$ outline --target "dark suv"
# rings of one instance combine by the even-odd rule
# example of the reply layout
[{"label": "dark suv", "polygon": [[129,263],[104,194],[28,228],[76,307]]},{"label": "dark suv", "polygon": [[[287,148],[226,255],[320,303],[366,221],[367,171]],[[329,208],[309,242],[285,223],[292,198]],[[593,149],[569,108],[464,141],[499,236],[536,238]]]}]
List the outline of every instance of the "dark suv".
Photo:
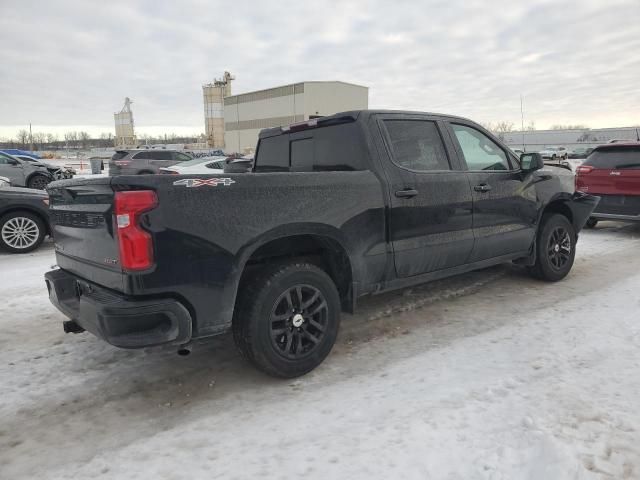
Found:
[{"label": "dark suv", "polygon": [[173,150],[159,149],[129,149],[125,150],[117,150],[109,162],[109,176],[122,175],[155,174],[160,173],[160,168],[170,166],[185,161],[192,160],[192,156],[186,153]]}]

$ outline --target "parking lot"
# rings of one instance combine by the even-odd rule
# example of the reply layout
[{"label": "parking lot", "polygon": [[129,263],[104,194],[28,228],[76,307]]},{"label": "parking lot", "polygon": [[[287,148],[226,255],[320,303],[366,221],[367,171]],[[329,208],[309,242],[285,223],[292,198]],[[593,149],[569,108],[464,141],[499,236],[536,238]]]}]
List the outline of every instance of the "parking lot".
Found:
[{"label": "parking lot", "polygon": [[0,312],[0,468],[2,478],[183,478],[188,472],[199,478],[283,478],[301,474],[308,478],[395,478],[400,470],[404,478],[633,478],[640,476],[640,414],[636,406],[640,395],[640,335],[638,286],[640,282],[640,226],[603,222],[597,229],[582,231],[574,267],[567,280],[554,284],[535,281],[514,266],[500,266],[407,290],[363,300],[357,315],[344,317],[338,343],[327,361],[309,375],[293,381],[276,380],[260,374],[240,359],[228,335],[197,347],[188,358],[169,350],[128,351],[116,349],[88,334],[64,335],[61,325],[63,317],[49,302],[42,275],[55,263],[52,243],[29,255],[0,254],[2,301]]}]

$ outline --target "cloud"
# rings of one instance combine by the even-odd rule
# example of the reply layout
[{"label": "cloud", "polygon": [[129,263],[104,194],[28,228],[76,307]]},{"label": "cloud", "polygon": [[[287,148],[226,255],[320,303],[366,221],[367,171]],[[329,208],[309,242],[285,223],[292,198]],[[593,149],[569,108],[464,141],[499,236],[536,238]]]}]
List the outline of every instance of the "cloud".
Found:
[{"label": "cloud", "polygon": [[180,2],[128,1],[93,2],[66,0],[54,2],[4,0],[0,22],[0,60],[4,70],[0,78],[0,137],[30,122],[45,126],[86,125],[112,130],[112,113],[120,109],[124,96],[132,97],[136,125],[161,129],[182,128],[203,131],[202,85],[228,69],[238,77],[232,88],[237,93],[305,80],[342,80],[370,86],[370,107],[438,111],[467,116],[482,122],[505,120],[519,123],[520,95],[525,96],[525,121],[534,120],[539,127],[560,123],[585,123],[592,126],[615,126],[639,122],[640,102],[636,81],[640,76],[640,11],[635,0],[513,1],[365,1],[265,2],[184,0]]}]

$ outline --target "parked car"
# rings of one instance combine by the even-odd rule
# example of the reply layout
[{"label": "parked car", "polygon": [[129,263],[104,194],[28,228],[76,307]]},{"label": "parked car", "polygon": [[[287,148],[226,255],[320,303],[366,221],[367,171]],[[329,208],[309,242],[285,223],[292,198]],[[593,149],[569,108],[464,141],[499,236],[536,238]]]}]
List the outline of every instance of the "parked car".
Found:
[{"label": "parked car", "polygon": [[547,147],[539,152],[543,159],[549,159],[553,160],[560,159],[567,160],[569,152],[565,147]]},{"label": "parked car", "polygon": [[50,230],[48,222],[48,194],[41,190],[11,187],[1,187],[0,192],[0,248],[12,253],[27,253],[39,247]]},{"label": "parked car", "polygon": [[281,128],[261,130],[252,173],[209,175],[199,178],[164,175],[66,180],[49,185],[58,268],[45,275],[52,303],[70,319],[63,324],[66,332],[88,331],[120,348],[138,348],[166,344],[187,353],[191,341],[231,331],[243,356],[264,372],[281,377],[295,377],[311,371],[328,355],[336,339],[341,311],[353,312],[359,297],[406,287],[510,261],[526,266],[534,277],[555,282],[568,275],[575,257],[577,236],[599,199],[575,190],[573,173],[544,167],[539,154],[525,154],[519,160],[508,147],[481,126],[464,118],[414,112],[365,111],[341,113]]},{"label": "parked car", "polygon": [[246,173],[252,170],[253,166],[254,160],[253,156],[244,156],[242,157],[232,158],[228,158],[224,168],[224,173]]},{"label": "parked car", "polygon": [[582,165],[577,168],[576,181],[576,188],[581,191],[600,196],[601,200],[589,219],[587,223],[587,227],[595,227],[599,220],[640,221],[640,143],[611,143],[596,147]]},{"label": "parked car", "polygon": [[222,156],[216,156],[212,157],[205,157],[197,158],[167,167],[160,168],[160,173],[169,174],[208,174],[223,173],[225,165],[226,157]]},{"label": "parked car", "polygon": [[572,159],[581,159],[585,158],[593,151],[593,147],[578,147],[569,152],[569,158]]},{"label": "parked car", "polygon": [[48,183],[55,179],[55,174],[43,164],[24,161],[6,153],[0,152],[0,175],[9,178],[12,185],[19,187],[26,187],[41,190],[45,188]]},{"label": "parked car", "polygon": [[41,159],[37,159],[32,156],[25,155],[21,154],[13,154],[14,157],[29,163],[34,164],[45,166],[55,179],[67,179],[72,178],[77,173],[73,168],[66,166],[60,166],[52,163],[46,162]]},{"label": "parked car", "polygon": [[513,152],[519,157],[524,153],[525,153],[524,150],[518,148],[512,147],[510,147]]},{"label": "parked car", "polygon": [[183,162],[190,161],[193,157],[186,153],[174,150],[156,149],[130,149],[126,150],[117,150],[109,162],[109,176],[124,175],[155,174],[160,173],[160,168],[167,167]]}]

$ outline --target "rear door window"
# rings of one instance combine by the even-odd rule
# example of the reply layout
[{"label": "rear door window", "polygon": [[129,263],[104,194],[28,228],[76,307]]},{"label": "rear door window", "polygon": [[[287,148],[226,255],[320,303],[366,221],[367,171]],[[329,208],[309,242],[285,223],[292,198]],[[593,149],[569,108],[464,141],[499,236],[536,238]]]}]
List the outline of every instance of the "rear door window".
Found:
[{"label": "rear door window", "polygon": [[594,151],[588,156],[583,165],[591,166],[596,169],[640,169],[640,146],[636,147],[610,148]]},{"label": "rear door window", "polygon": [[152,152],[148,152],[150,153],[150,158],[154,160],[172,160],[172,152],[168,151],[156,151]]},{"label": "rear door window", "polygon": [[422,120],[385,120],[384,124],[389,135],[394,161],[398,166],[415,171],[433,171],[452,170],[437,126],[434,121]]},{"label": "rear door window", "polygon": [[186,161],[188,161],[192,159],[191,157],[183,153],[179,152],[172,152],[172,154],[173,160],[181,162]]},{"label": "rear door window", "polygon": [[145,151],[144,152],[140,152],[135,154],[132,158],[135,159],[147,159],[151,158],[151,152]]}]

